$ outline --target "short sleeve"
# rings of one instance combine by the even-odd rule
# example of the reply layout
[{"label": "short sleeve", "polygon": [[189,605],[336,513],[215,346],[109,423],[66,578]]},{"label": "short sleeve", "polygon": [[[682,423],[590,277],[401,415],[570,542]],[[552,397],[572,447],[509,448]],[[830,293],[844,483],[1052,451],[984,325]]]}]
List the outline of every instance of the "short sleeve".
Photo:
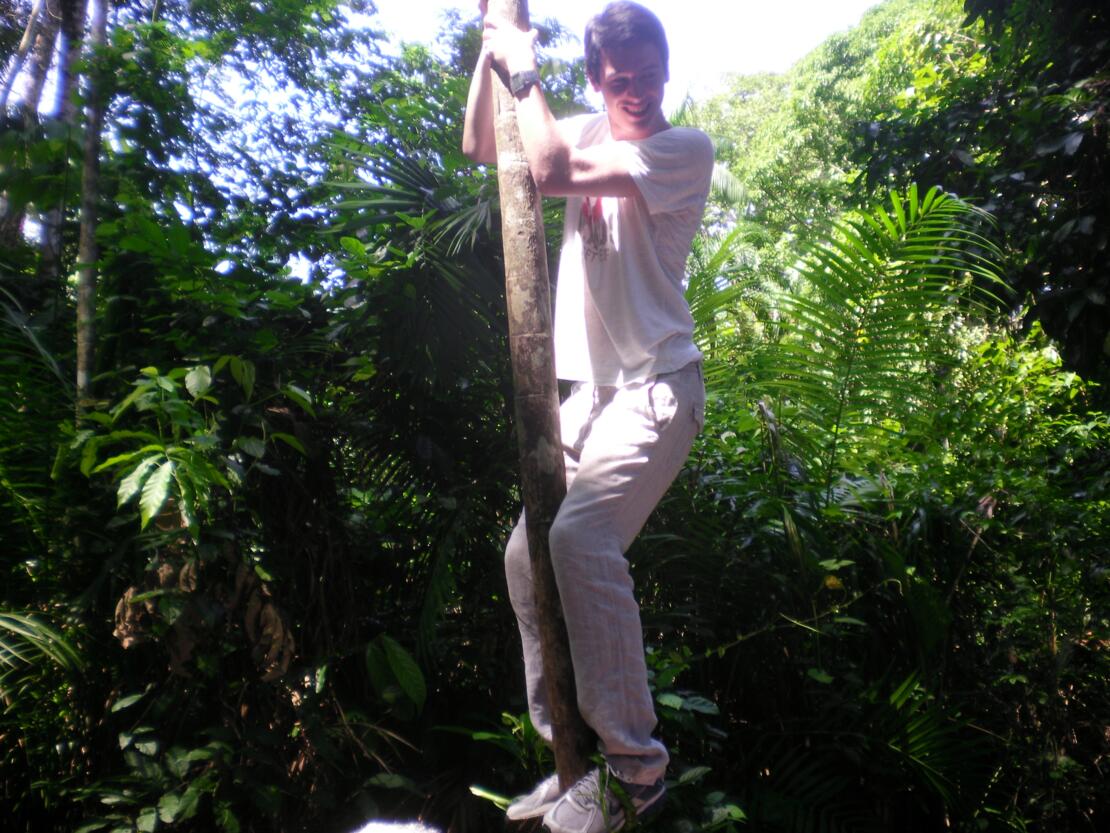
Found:
[{"label": "short sleeve", "polygon": [[647,139],[623,142],[629,171],[650,213],[672,213],[687,210],[695,210],[700,214],[707,198],[712,176],[714,153],[711,141],[702,131],[690,128],[675,127],[653,135]]},{"label": "short sleeve", "polygon": [[564,140],[574,147],[583,147],[595,142],[598,131],[607,129],[607,121],[604,114],[592,113],[586,113],[565,118],[558,121],[558,128]]}]

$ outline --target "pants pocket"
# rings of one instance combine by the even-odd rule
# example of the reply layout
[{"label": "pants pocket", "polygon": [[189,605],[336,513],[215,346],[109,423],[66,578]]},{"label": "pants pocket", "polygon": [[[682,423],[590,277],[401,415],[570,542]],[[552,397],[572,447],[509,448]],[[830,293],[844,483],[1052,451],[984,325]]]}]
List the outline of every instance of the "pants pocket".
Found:
[{"label": "pants pocket", "polygon": [[672,374],[668,374],[656,378],[647,388],[649,412],[657,430],[661,432],[672,422],[678,409],[678,398],[669,378]]}]

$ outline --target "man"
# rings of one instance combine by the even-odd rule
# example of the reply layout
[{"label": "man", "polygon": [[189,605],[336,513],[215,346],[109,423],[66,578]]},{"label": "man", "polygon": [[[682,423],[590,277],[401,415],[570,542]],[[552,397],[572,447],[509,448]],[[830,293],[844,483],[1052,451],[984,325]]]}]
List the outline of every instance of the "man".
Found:
[{"label": "man", "polygon": [[[664,30],[654,14],[633,2],[612,2],[588,24],[585,39],[587,76],[604,101],[606,112],[556,121],[545,100],[534,54],[535,31],[523,32],[506,19],[489,16],[483,0],[484,42],[468,98],[462,150],[475,161],[494,163],[491,65],[511,80],[520,131],[532,175],[541,194],[568,197],[558,279],[554,333],[557,376],[575,383],[560,412],[568,491],[550,531],[551,556],[569,636],[579,710],[598,736],[607,767],[592,772],[563,795],[553,775],[509,807],[512,820],[540,817],[553,833],[599,833],[624,827],[628,807],[640,818],[661,808],[668,752],[652,735],[656,718],[647,681],[641,625],[625,552],[682,466],[703,420],[704,394],[699,353],[692,340],[693,322],[683,295],[684,265],[703,213],[713,167],[713,146],[701,131],[670,126],[662,112],[663,87],[668,78],[668,50]],[[531,571],[522,517],[505,549],[508,587],[522,637],[530,715],[540,735],[551,742],[551,727],[541,660]]]}]

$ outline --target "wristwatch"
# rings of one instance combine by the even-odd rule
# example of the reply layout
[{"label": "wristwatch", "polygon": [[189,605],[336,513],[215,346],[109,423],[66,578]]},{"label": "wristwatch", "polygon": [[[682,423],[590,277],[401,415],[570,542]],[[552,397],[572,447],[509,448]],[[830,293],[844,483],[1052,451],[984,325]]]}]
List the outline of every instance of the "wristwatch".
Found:
[{"label": "wristwatch", "polygon": [[521,92],[527,90],[531,85],[540,83],[540,77],[535,68],[521,72],[513,73],[510,77],[509,89],[514,97],[519,96]]}]

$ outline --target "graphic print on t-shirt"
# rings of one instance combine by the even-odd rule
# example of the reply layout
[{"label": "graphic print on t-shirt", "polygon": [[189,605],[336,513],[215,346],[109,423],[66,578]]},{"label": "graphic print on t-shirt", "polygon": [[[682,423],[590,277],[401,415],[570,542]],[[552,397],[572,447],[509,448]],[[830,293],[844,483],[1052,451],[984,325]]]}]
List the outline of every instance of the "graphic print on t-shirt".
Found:
[{"label": "graphic print on t-shirt", "polygon": [[594,198],[584,197],[579,218],[579,232],[582,238],[584,255],[587,260],[605,260],[609,254],[612,235],[609,220],[603,213],[603,197]]}]

